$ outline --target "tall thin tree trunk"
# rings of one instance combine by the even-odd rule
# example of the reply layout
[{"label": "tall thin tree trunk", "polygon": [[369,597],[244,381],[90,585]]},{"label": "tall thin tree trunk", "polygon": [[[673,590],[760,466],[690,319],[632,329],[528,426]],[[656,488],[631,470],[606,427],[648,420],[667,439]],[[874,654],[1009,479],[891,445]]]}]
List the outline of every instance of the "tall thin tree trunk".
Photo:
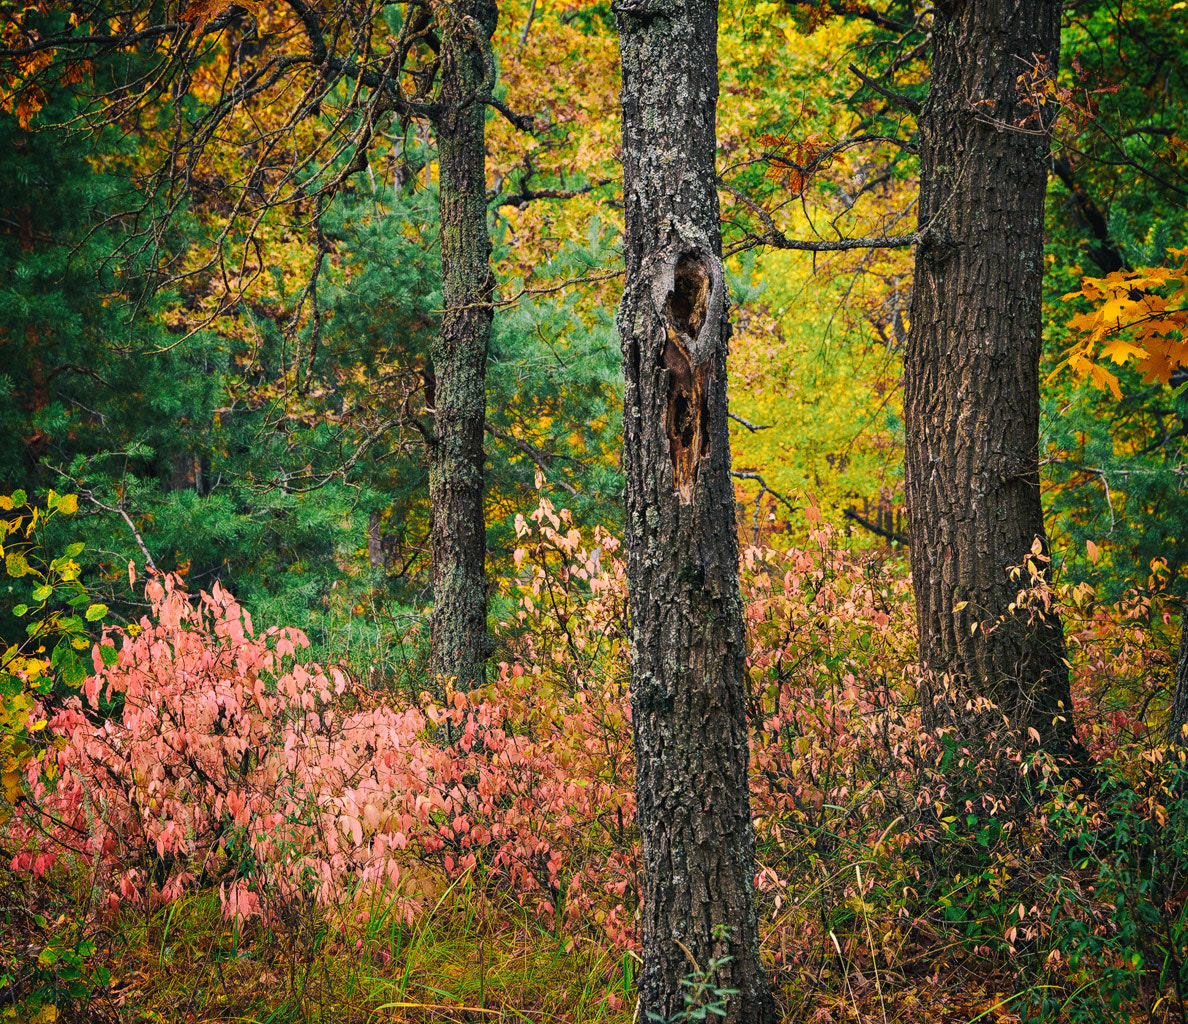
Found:
[{"label": "tall thin tree trunk", "polygon": [[497,22],[497,6],[490,0],[461,0],[433,5],[441,46],[440,92],[436,122],[440,168],[439,182],[444,314],[440,331],[430,348],[435,378],[433,419],[435,440],[430,471],[434,608],[433,612],[430,667],[432,674],[452,677],[460,690],[481,684],[485,678],[485,662],[492,648],[487,628],[487,584],[485,572],[484,460],[485,370],[492,320],[493,278],[489,263],[484,137],[486,107],[481,98],[491,84],[486,81],[491,38]]},{"label": "tall thin tree trunk", "polygon": [[641,1010],[668,1019],[685,1007],[681,977],[713,965],[713,983],[739,993],[729,998],[726,1020],[735,1024],[773,1022],[774,1007],[760,959],[753,889],[754,843],[748,792],[748,738],[744,689],[744,637],[727,414],[726,359],[729,331],[716,182],[717,0],[622,0],[616,5],[621,49],[626,281],[619,317],[625,377],[624,448],[632,653],[632,699],[643,876]]},{"label": "tall thin tree trunk", "polygon": [[[1042,554],[1048,553],[1040,499],[1038,453],[1039,367],[1042,339],[1043,214],[1048,154],[1048,116],[1038,110],[1020,77],[1044,59],[1053,75],[1060,50],[1060,0],[952,0],[935,5],[931,89],[920,122],[921,192],[919,218],[924,237],[918,248],[905,365],[906,476],[911,562],[923,666],[952,678],[958,689],[957,717],[967,697],[981,695],[993,701],[1016,727],[1037,729],[1046,748],[1061,754],[1075,744],[1063,629],[1057,616],[1033,619],[1010,608],[1026,578],[1011,580],[1006,569],[1024,563],[1038,537]],[[938,722],[944,697],[934,678],[923,695],[926,721]]]},{"label": "tall thin tree trunk", "polygon": [[1175,673],[1174,684],[1167,734],[1170,742],[1188,745],[1188,737],[1185,733],[1185,727],[1188,723],[1188,629],[1184,628],[1188,620],[1188,614],[1184,614],[1181,628],[1181,640]]}]

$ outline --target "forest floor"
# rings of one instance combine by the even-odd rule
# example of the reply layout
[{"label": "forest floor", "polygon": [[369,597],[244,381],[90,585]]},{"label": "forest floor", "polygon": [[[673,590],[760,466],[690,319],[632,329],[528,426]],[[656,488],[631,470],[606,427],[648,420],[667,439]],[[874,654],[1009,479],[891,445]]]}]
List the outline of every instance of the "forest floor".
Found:
[{"label": "forest floor", "polygon": [[[33,904],[40,914],[15,916],[13,897],[31,898],[27,882],[8,875],[3,881],[9,933],[0,944],[0,974],[31,963],[38,952],[82,947],[81,974],[93,986],[85,999],[30,1017],[32,1024],[78,1021],[112,1024],[122,1022],[280,1024],[369,1024],[381,1022],[555,1022],[627,1024],[634,1019],[636,954],[530,920],[513,902],[494,907],[472,892],[450,891],[427,916],[409,925],[379,911],[359,933],[325,912],[275,929],[252,923],[241,929],[224,920],[217,890],[195,892],[145,917],[123,912],[118,918],[80,930],[88,915],[66,888],[39,886]],[[1016,1024],[1025,1018],[1011,1008],[1027,1001],[1001,960],[972,956],[953,944],[924,943],[913,953],[905,949],[896,966],[880,965],[867,947],[843,958],[836,948],[818,950],[800,966],[772,972],[784,1021],[925,1024],[944,1022]],[[0,1003],[0,1021],[13,1019]]]}]

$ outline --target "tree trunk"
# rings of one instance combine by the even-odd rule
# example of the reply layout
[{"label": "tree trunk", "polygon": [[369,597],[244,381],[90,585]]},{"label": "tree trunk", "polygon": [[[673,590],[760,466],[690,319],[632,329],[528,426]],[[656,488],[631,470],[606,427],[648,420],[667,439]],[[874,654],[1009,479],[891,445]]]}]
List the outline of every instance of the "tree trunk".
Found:
[{"label": "tree trunk", "polygon": [[623,0],[616,4],[621,50],[626,282],[619,317],[625,377],[624,450],[632,655],[632,701],[643,875],[641,1021],[653,1012],[666,1021],[686,1005],[682,976],[712,967],[713,986],[739,991],[728,999],[727,1022],[765,1024],[776,1017],[760,957],[754,895],[754,841],[748,795],[748,738],[744,689],[744,637],[727,414],[726,357],[729,334],[716,185],[717,0]]},{"label": "tree trunk", "polygon": [[1176,667],[1173,692],[1167,733],[1169,742],[1183,744],[1188,744],[1188,737],[1184,728],[1188,723],[1188,631],[1185,627],[1188,623],[1188,612],[1182,618],[1180,648]]},{"label": "tree trunk", "polygon": [[457,689],[482,685],[492,644],[487,629],[487,585],[485,571],[484,459],[485,369],[493,315],[493,278],[489,263],[484,137],[486,107],[481,97],[490,87],[487,76],[491,37],[497,21],[497,6],[490,0],[462,0],[458,3],[433,5],[441,46],[440,90],[436,125],[438,141],[443,307],[441,330],[430,347],[435,383],[433,402],[434,440],[430,472],[430,499],[432,511],[433,609],[430,672],[452,678]]},{"label": "tree trunk", "polygon": [[[920,120],[921,189],[919,219],[923,237],[917,251],[905,369],[906,474],[911,560],[922,661],[935,674],[922,693],[926,724],[961,718],[970,696],[988,697],[1015,727],[1037,729],[1046,748],[1060,755],[1075,746],[1063,628],[1055,614],[1032,620],[1009,607],[1028,578],[1011,579],[1007,567],[1024,564],[1037,539],[1043,556],[1048,550],[1040,499],[1038,453],[1039,367],[1042,339],[1043,218],[1050,118],[1033,104],[1019,78],[1045,56],[1053,76],[1060,49],[1060,0],[960,0],[937,4],[933,26],[931,90]],[[948,674],[958,699],[951,705],[938,680]]]}]

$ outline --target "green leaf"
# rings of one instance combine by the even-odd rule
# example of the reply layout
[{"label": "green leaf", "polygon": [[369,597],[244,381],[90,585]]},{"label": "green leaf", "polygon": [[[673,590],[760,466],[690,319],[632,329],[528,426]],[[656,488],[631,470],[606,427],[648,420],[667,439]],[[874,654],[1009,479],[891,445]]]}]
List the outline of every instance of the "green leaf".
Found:
[{"label": "green leaf", "polygon": [[14,616],[19,617],[23,616],[29,610],[27,604],[18,604],[13,609]]},{"label": "green leaf", "polygon": [[33,601],[40,603],[45,601],[52,595],[53,589],[51,586],[43,584],[35,588],[32,594]]},{"label": "green leaf", "polygon": [[111,645],[100,645],[99,650],[102,661],[105,667],[110,667],[114,665],[118,662],[119,656],[117,649]]},{"label": "green leaf", "polygon": [[85,549],[85,543],[81,542],[76,542],[67,546],[65,550],[65,555],[69,558],[75,558]]},{"label": "green leaf", "polygon": [[13,553],[6,556],[6,568],[8,575],[15,578],[19,578],[30,573],[32,571],[24,555]]},{"label": "green leaf", "polygon": [[11,497],[13,504],[13,506],[18,508],[25,505],[27,502],[27,496],[25,490],[19,489],[12,493]]},{"label": "green leaf", "polygon": [[65,666],[62,670],[62,677],[67,686],[73,689],[80,688],[85,681],[88,673],[86,667],[81,661],[76,658],[73,663]]},{"label": "green leaf", "polygon": [[100,603],[89,605],[85,614],[86,620],[92,622],[96,621],[102,618],[107,614],[108,610],[107,605]]}]

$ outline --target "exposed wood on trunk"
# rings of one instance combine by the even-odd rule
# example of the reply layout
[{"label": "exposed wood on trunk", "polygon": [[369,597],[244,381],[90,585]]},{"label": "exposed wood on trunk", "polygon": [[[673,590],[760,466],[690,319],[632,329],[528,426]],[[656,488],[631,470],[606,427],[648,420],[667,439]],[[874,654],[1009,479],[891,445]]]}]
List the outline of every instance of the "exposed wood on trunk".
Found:
[{"label": "exposed wood on trunk", "polygon": [[713,985],[739,993],[729,999],[725,1020],[734,1024],[769,1024],[775,1013],[759,954],[753,890],[754,843],[749,804],[743,625],[726,393],[726,353],[729,334],[714,165],[717,74],[715,0],[626,0],[616,6],[621,42],[626,283],[619,316],[625,376],[624,455],[632,656],[632,699],[643,876],[643,964],[639,984],[641,1021],[651,1013],[670,1020],[684,1009],[683,976],[713,964]]}]

